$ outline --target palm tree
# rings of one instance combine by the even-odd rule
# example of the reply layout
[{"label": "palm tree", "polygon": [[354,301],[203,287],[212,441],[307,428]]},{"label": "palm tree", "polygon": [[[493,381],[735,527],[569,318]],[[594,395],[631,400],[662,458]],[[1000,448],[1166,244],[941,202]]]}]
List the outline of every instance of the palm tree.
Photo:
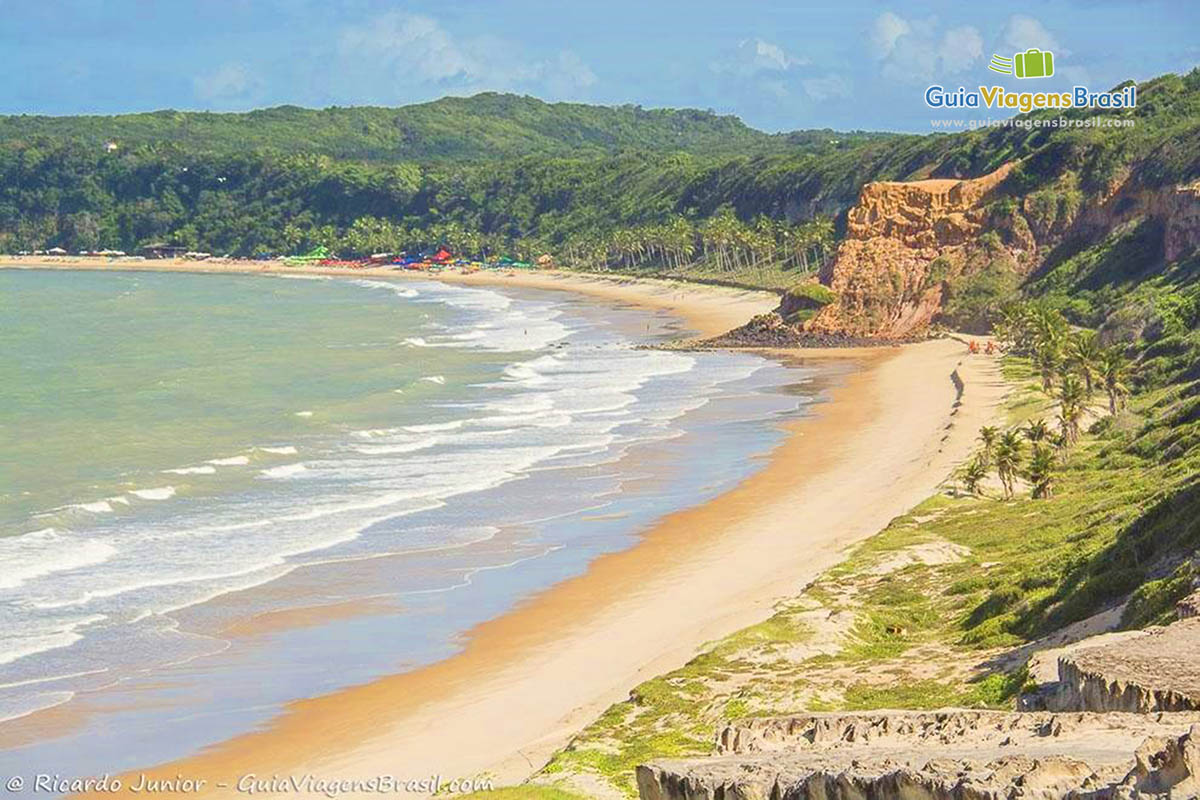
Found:
[{"label": "palm tree", "polygon": [[1036,443],[1033,450],[1027,473],[1027,477],[1032,486],[1032,497],[1036,499],[1043,499],[1051,497],[1053,493],[1053,475],[1056,465],[1055,456],[1049,448]]},{"label": "palm tree", "polygon": [[1059,418],[1063,435],[1067,444],[1072,444],[1077,441],[1079,434],[1080,421],[1084,412],[1086,396],[1083,386],[1077,377],[1073,375],[1065,375],[1062,380],[1060,388],[1060,403]]},{"label": "palm tree", "polygon": [[1004,497],[1009,500],[1014,494],[1014,481],[1019,471],[1022,454],[1022,441],[1017,431],[1011,430],[1006,432],[1000,437],[995,450],[995,461],[999,477],[1004,488]]},{"label": "palm tree", "polygon": [[1041,376],[1042,390],[1048,394],[1052,391],[1055,379],[1058,375],[1061,365],[1062,357],[1059,345],[1055,339],[1041,341],[1035,346],[1034,357],[1034,362]]},{"label": "palm tree", "polygon": [[988,466],[981,456],[976,456],[967,466],[963,474],[963,482],[964,486],[969,493],[975,495],[981,495],[981,483],[986,478],[988,471]]},{"label": "palm tree", "polygon": [[1100,369],[1103,352],[1096,334],[1091,331],[1080,331],[1071,337],[1068,347],[1068,361],[1083,380],[1086,393],[1090,397],[1093,391],[1094,384]]},{"label": "palm tree", "polygon": [[983,449],[981,455],[982,462],[985,467],[991,465],[994,448],[998,434],[997,428],[990,426],[984,426],[980,428],[978,439],[981,444]]},{"label": "palm tree", "polygon": [[1130,393],[1126,384],[1128,367],[1125,358],[1118,348],[1113,347],[1104,351],[1101,361],[1101,376],[1109,401],[1110,414],[1115,415],[1124,407],[1125,397]]},{"label": "palm tree", "polygon": [[1044,419],[1038,419],[1029,421],[1024,430],[1024,434],[1028,440],[1036,444],[1045,441],[1049,435],[1049,427]]}]

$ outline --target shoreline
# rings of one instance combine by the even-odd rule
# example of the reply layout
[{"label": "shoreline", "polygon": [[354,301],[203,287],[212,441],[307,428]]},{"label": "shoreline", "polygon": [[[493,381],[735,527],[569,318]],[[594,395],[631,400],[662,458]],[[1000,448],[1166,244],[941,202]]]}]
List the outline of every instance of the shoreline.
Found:
[{"label": "shoreline", "polygon": [[[470,631],[460,654],[422,668],[290,704],[263,729],[242,735],[189,757],[144,771],[148,776],[206,778],[208,795],[234,795],[240,775],[303,774],[360,781],[375,775],[464,777],[486,773],[500,785],[519,781],[538,769],[572,735],[639,682],[684,663],[706,643],[770,616],[773,606],[840,560],[846,547],[870,535],[930,494],[973,445],[975,428],[990,418],[1005,390],[993,359],[966,359],[961,344],[949,339],[899,347],[755,351],[796,363],[835,360],[851,369],[807,418],[786,424],[788,438],[770,454],[766,467],[713,501],[665,516],[631,548],[597,558],[582,575],[560,583]],[[311,274],[441,280],[452,283],[556,289],[672,312],[702,335],[720,332],[775,306],[775,295],[659,281],[552,273],[400,274],[395,271],[257,267],[137,262],[132,271]],[[0,267],[111,270],[114,266],[0,262]],[[961,397],[951,375],[958,369],[966,388]]]},{"label": "shoreline", "polygon": [[[465,777],[486,774],[500,785],[519,782],[534,772],[579,729],[640,682],[688,661],[704,644],[768,617],[776,603],[840,560],[846,547],[877,532],[892,518],[928,496],[972,446],[976,425],[989,419],[1005,390],[992,360],[965,361],[959,344],[945,340],[886,351],[821,353],[817,358],[851,358],[856,368],[807,419],[788,424],[789,435],[763,470],[713,501],[665,517],[632,548],[596,559],[583,575],[558,584],[471,631],[460,654],[422,668],[291,704],[266,729],[239,736],[197,755],[148,770],[149,775],[206,777],[215,796],[234,795],[237,780],[245,774],[314,775],[331,779],[364,780],[376,775]],[[965,373],[962,403],[950,375],[957,369]]]},{"label": "shoreline", "polygon": [[358,269],[314,266],[287,266],[279,262],[230,260],[188,261],[173,259],[119,262],[80,257],[55,261],[22,257],[0,257],[0,269],[120,272],[182,272],[202,274],[283,275],[435,281],[464,286],[513,287],[571,292],[604,301],[637,306],[678,315],[699,339],[712,337],[741,325],[754,315],[773,310],[780,303],[777,294],[764,290],[741,289],[657,278],[594,274],[555,270],[498,271],[490,270],[468,273],[448,269],[437,273],[371,267]]}]

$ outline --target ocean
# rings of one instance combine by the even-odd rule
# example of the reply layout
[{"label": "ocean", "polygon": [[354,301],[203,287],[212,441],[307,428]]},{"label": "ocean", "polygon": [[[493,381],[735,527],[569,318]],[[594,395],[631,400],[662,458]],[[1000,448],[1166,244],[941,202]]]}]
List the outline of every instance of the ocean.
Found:
[{"label": "ocean", "polygon": [[[808,373],[748,354],[675,352],[635,347],[678,333],[678,321],[665,314],[601,305],[566,293],[454,286],[418,280],[0,270],[0,773],[37,768],[68,774],[110,773],[175,758],[259,725],[286,702],[446,658],[461,647],[463,633],[535,593],[584,570],[597,555],[630,547],[657,518],[714,497],[753,473],[783,436],[779,422],[805,412]],[[309,612],[302,624],[280,622],[297,609]]]}]

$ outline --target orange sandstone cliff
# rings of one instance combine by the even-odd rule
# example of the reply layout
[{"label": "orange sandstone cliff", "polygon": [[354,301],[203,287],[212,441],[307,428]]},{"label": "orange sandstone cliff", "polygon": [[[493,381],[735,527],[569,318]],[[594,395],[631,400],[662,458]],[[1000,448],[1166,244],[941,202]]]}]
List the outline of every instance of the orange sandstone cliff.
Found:
[{"label": "orange sandstone cliff", "polygon": [[[888,339],[896,339],[922,335],[941,308],[946,284],[972,267],[968,250],[977,244],[977,237],[985,229],[989,197],[1014,166],[1010,163],[981,178],[960,180],[945,179],[908,182],[879,182],[864,184],[857,205],[848,212],[846,234],[832,263],[821,276],[821,282],[834,291],[838,297],[804,325],[807,333]],[[1007,255],[1019,260],[1023,248],[1015,248]]]}]

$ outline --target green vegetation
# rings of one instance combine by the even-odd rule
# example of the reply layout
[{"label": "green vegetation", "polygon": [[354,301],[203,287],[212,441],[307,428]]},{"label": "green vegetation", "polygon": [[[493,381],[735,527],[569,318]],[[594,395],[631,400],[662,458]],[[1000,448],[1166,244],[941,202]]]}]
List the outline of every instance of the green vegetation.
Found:
[{"label": "green vegetation", "polygon": [[528,784],[519,786],[499,788],[488,791],[483,791],[462,795],[453,795],[463,800],[587,800],[581,795],[569,792],[559,788],[534,784]]},{"label": "green vegetation", "polygon": [[[322,244],[338,255],[427,250],[443,245],[470,256],[504,253],[526,259],[549,251],[565,266],[668,274],[783,289],[812,272],[831,254],[836,222],[866,181],[976,176],[1017,158],[1025,159],[1010,176],[993,211],[996,244],[1009,244],[1030,228],[1060,238],[1081,207],[1120,170],[1133,166],[1138,180],[1151,187],[1200,176],[1200,71],[1183,76],[1167,75],[1141,85],[1134,129],[991,129],[944,137],[811,131],[771,136],[712,113],[544,103],[533,98],[486,94],[398,108],[275,108],[241,114],[159,112],[111,117],[0,117],[0,251],[123,249],[164,241],[217,254],[290,254]],[[1002,258],[965,281],[948,285],[947,320],[966,326],[985,325],[991,309],[1015,290],[1012,267]],[[1087,291],[1108,297],[1112,258],[1080,255],[1095,243],[1065,241],[1047,256],[1045,294],[1095,278]]]},{"label": "green vegetation", "polygon": [[994,333],[1008,348],[1004,375],[1022,387],[1010,399],[1007,424],[980,430],[978,450],[952,484],[874,536],[765,622],[719,641],[684,667],[641,684],[558,753],[540,778],[564,787],[530,786],[479,794],[504,800],[572,800],[570,778],[585,773],[633,796],[633,767],[653,758],[707,754],[717,725],[744,716],[877,707],[1006,706],[1027,683],[1027,671],[1012,649],[1126,600],[1123,625],[1163,622],[1195,579],[1191,559],[1200,537],[1200,255],[1166,264],[1163,223],[1132,201],[1103,224],[1076,225],[1120,184],[1130,196],[1200,178],[1200,71],[1157,78],[1139,86],[1135,128],[996,128],[950,136],[898,136],[811,131],[771,137],[707,112],[588,107],[491,94],[395,109],[278,109],[227,115],[162,112],[113,118],[0,118],[0,250],[134,248],[156,240],[236,255],[294,253],[324,246],[341,256],[448,248],[467,255],[507,254],[527,259],[548,251],[565,267],[681,276],[781,289],[797,320],[837,298],[809,278],[830,259],[844,212],[866,181],[977,176],[1020,158],[988,209],[988,224],[961,275],[947,259],[931,263],[926,286],[942,285],[945,324]]},{"label": "green vegetation", "polygon": [[[981,498],[948,488],[859,546],[845,563],[833,569],[763,624],[720,641],[683,668],[646,682],[586,729],[547,767],[547,777],[561,779],[582,772],[600,778],[634,797],[633,767],[655,758],[710,754],[714,730],[729,719],[801,712],[890,708],[1009,707],[1029,680],[1023,662],[1008,656],[1011,649],[1106,608],[1134,592],[1124,619],[1129,626],[1164,620],[1191,580],[1190,567],[1173,567],[1200,545],[1200,449],[1177,461],[1164,461],[1156,451],[1140,454],[1165,426],[1162,409],[1182,409],[1179,388],[1138,395],[1112,424],[1096,424],[1072,447],[1055,455],[1054,491],[1034,501],[1015,485],[1013,499]],[[1024,432],[1059,401],[1042,393],[1036,375],[1012,400],[1012,423]],[[1192,432],[1200,435],[1200,413],[1193,412]],[[1012,371],[1030,373],[1017,359]]]},{"label": "green vegetation", "polygon": [[[1044,301],[1005,307],[998,333],[1008,348],[1004,374],[1017,385],[1007,404],[1007,422],[979,430],[979,449],[953,483],[855,548],[847,560],[825,574],[766,621],[714,643],[684,667],[648,681],[579,734],[545,769],[546,778],[565,782],[582,773],[635,797],[634,767],[651,759],[709,755],[715,730],[732,719],[815,711],[958,707],[1006,708],[1031,685],[1022,645],[1128,600],[1121,623],[1129,628],[1170,621],[1176,601],[1192,590],[1196,567],[1191,560],[1200,544],[1200,374],[1161,363],[1196,346],[1200,333],[1194,328],[1165,350],[1158,339],[1112,344],[1085,330],[1072,330],[1062,313]],[[1109,395],[1110,378],[1126,389]],[[989,486],[992,473],[1004,478]]]},{"label": "green vegetation", "polygon": [[[768,135],[747,127],[735,117],[694,110],[646,109],[633,105],[606,107],[569,103],[546,103],[533,97],[485,92],[469,98],[453,97],[398,108],[364,107],[313,109],[284,106],[242,113],[181,112],[172,110],[114,116],[45,117],[28,115],[0,117],[0,140],[48,138],[97,149],[112,141],[123,150],[174,145],[188,151],[231,155],[251,150],[286,154],[311,153],[346,159],[387,162],[489,160],[527,156],[558,157],[616,153],[627,149],[727,154],[766,151],[783,147],[786,137]],[[842,134],[816,131],[798,135],[799,142],[827,146],[828,139]]]}]

